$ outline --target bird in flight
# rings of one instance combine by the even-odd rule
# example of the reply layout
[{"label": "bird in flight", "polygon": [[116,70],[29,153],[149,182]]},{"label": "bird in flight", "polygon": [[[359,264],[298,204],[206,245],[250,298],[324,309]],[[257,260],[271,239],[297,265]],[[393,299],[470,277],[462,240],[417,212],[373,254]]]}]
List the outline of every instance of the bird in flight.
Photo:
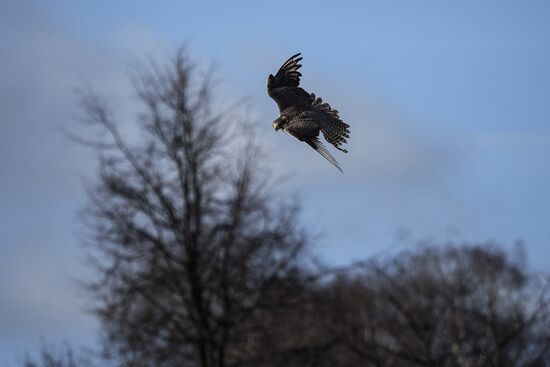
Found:
[{"label": "bird in flight", "polygon": [[337,110],[331,108],[328,103],[324,103],[321,98],[317,97],[313,93],[309,93],[299,86],[301,74],[298,70],[302,67],[299,62],[303,59],[299,53],[289,58],[280,68],[274,77],[271,73],[268,78],[267,88],[268,94],[277,104],[281,115],[271,124],[276,132],[280,129],[299,140],[305,142],[342,172],[339,164],[319,139],[319,133],[322,132],[325,140],[341,151],[348,152],[340,146],[350,137],[349,125],[341,120]]}]

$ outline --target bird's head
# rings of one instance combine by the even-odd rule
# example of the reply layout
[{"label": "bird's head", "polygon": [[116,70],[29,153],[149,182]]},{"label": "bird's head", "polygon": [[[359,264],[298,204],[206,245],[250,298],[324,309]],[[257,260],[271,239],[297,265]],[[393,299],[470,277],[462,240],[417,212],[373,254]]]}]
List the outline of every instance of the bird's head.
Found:
[{"label": "bird's head", "polygon": [[285,119],[281,117],[280,117],[273,121],[272,125],[275,131],[277,131],[284,127]]},{"label": "bird's head", "polygon": [[268,86],[271,85],[272,85],[273,81],[274,83],[275,78],[271,73],[268,77]]}]

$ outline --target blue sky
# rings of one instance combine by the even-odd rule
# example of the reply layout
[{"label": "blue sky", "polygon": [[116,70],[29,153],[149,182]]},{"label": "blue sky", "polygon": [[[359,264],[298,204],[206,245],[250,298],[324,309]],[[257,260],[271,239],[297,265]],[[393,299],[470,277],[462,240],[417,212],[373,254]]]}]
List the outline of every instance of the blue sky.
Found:
[{"label": "blue sky", "polygon": [[[205,65],[215,64],[221,78],[220,99],[228,103],[244,96],[275,175],[288,175],[286,190],[304,195],[304,221],[324,236],[314,245],[325,258],[338,263],[406,248],[419,240],[496,241],[509,248],[518,238],[524,241],[530,265],[541,270],[550,262],[550,175],[547,160],[550,155],[550,131],[548,101],[550,94],[550,51],[547,45],[550,34],[550,3],[545,1],[446,1],[274,2],[94,1],[0,1],[0,256],[0,366],[10,366],[27,349],[36,349],[41,335],[53,340],[69,339],[81,344],[94,344],[96,323],[82,311],[87,301],[74,285],[74,277],[85,277],[78,240],[81,231],[76,214],[85,201],[80,177],[93,174],[94,163],[87,152],[66,141],[57,131],[62,128],[80,129],[74,88],[87,81],[111,100],[121,121],[132,117],[133,105],[126,70],[137,58],[147,54],[164,60],[176,46],[186,43],[194,57]],[[351,126],[350,154],[334,153],[346,173],[342,175],[306,146],[272,130],[271,123],[278,111],[265,92],[266,75],[275,71],[286,58],[296,52],[304,53],[302,85],[330,103]]]}]

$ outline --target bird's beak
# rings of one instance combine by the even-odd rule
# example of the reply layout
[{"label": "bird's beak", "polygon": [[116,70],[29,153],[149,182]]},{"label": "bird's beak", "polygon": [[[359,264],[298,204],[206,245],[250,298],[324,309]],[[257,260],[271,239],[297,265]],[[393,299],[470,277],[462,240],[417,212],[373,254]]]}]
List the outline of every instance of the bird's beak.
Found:
[{"label": "bird's beak", "polygon": [[272,125],[275,131],[278,131],[280,128],[279,123],[277,122],[273,122]]}]

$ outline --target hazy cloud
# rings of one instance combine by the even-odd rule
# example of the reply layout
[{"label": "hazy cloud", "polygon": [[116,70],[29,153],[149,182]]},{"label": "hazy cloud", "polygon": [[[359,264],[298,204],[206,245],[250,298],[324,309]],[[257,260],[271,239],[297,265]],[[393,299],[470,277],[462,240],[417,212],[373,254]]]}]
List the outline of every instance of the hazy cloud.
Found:
[{"label": "hazy cloud", "polygon": [[1,3],[0,8],[0,53],[2,57],[0,71],[0,336],[0,355],[16,357],[22,355],[25,349],[35,349],[41,335],[47,335],[50,339],[70,338],[77,343],[95,338],[96,321],[82,310],[87,302],[73,282],[75,278],[86,276],[87,270],[82,268],[80,248],[76,234],[81,232],[76,219],[76,212],[84,202],[80,176],[93,173],[94,165],[89,153],[68,141],[59,130],[63,128],[75,132],[84,131],[78,120],[79,112],[75,89],[87,83],[108,98],[119,118],[123,119],[134,113],[132,95],[126,71],[132,59],[146,52],[150,54],[159,53],[163,43],[154,41],[152,36],[137,26],[124,26],[114,33],[111,43],[100,45],[74,37],[59,27],[36,8],[27,3]]}]

